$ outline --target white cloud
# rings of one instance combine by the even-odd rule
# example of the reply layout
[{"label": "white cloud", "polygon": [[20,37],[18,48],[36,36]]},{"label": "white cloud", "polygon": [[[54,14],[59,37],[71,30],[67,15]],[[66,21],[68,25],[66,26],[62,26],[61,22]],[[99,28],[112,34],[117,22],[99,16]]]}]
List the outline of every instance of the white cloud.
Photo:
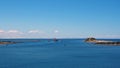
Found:
[{"label": "white cloud", "polygon": [[5,31],[4,30],[0,30],[0,33],[4,33]]},{"label": "white cloud", "polygon": [[14,33],[19,34],[23,34],[23,32],[16,30],[10,30],[6,33],[10,33],[8,34],[12,33],[13,34]]},{"label": "white cloud", "polygon": [[43,33],[43,31],[37,30],[31,30],[29,31],[28,32],[28,33],[32,33],[36,34],[39,33]]},{"label": "white cloud", "polygon": [[6,31],[4,30],[0,30],[0,38],[19,38],[23,37],[24,34],[21,32],[17,30],[10,30]]},{"label": "white cloud", "polygon": [[58,33],[59,31],[58,30],[54,30],[54,33]]}]

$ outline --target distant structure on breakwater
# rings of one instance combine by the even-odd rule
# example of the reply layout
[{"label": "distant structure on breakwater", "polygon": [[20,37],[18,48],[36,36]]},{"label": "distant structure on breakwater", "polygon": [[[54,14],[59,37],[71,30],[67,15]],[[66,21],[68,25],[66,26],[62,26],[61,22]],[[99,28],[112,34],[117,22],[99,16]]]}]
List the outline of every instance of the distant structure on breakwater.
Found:
[{"label": "distant structure on breakwater", "polygon": [[101,40],[96,40],[95,38],[91,37],[92,38],[88,38],[84,41],[87,42],[88,42],[96,44],[100,44],[113,45],[120,45],[120,42],[113,41]]}]

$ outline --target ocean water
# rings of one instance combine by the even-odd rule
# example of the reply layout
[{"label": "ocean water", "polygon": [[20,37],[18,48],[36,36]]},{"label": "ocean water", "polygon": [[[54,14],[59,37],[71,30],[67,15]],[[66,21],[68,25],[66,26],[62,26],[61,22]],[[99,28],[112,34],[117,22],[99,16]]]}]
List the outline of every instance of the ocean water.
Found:
[{"label": "ocean water", "polygon": [[[13,41],[18,42],[17,44],[1,45],[0,46],[0,68],[120,68],[120,46],[104,45],[98,45],[87,43],[84,42],[84,39],[60,39],[59,41],[55,42],[51,39],[2,39],[2,41]],[[120,39],[109,39],[107,40],[120,41]]]}]

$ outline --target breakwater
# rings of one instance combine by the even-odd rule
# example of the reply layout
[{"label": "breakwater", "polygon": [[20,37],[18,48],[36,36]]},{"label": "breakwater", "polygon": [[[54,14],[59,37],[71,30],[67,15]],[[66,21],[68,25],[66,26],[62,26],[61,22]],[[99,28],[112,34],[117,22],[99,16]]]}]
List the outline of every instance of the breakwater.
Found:
[{"label": "breakwater", "polygon": [[102,40],[97,40],[94,38],[88,38],[84,41],[87,42],[88,42],[96,44],[100,44],[113,45],[120,45],[120,42],[118,41],[114,41]]}]

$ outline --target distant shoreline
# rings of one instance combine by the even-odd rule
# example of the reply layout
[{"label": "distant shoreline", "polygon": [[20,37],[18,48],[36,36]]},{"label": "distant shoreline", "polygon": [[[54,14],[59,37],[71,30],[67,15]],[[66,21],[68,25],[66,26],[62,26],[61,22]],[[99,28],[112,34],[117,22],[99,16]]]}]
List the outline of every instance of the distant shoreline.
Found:
[{"label": "distant shoreline", "polygon": [[0,41],[0,44],[16,44],[17,42],[5,41]]}]

